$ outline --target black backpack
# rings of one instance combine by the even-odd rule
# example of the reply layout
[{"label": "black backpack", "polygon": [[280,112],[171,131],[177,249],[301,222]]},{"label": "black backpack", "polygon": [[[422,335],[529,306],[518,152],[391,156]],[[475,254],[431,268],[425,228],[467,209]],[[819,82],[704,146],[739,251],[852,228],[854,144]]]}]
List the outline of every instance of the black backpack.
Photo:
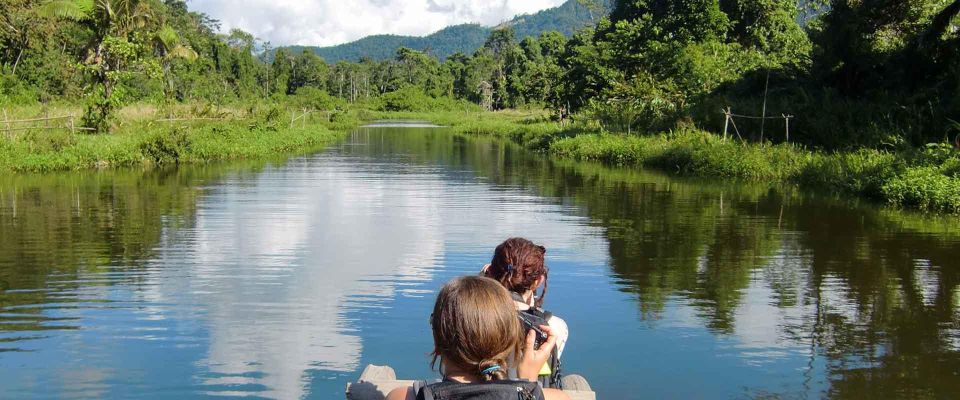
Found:
[{"label": "black backpack", "polygon": [[417,400],[545,400],[543,391],[537,382],[505,380],[480,383],[464,383],[449,381],[445,381],[429,384],[424,381],[418,381],[414,383],[413,387]]}]

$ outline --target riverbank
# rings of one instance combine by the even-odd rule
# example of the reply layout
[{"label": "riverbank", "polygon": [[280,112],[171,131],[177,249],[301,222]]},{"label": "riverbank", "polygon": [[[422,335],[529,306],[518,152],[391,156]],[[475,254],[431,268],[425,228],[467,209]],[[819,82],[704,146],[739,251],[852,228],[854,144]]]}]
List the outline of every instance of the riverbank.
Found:
[{"label": "riverbank", "polygon": [[[162,110],[147,106],[126,107],[119,115],[117,128],[112,134],[97,135],[72,132],[68,129],[9,131],[0,142],[0,170],[19,172],[49,171],[188,163],[260,158],[270,156],[315,151],[341,138],[364,121],[379,119],[417,119],[448,126],[457,133],[494,136],[511,140],[533,150],[575,160],[589,160],[612,164],[650,167],[688,176],[786,183],[879,201],[895,206],[933,212],[960,213],[960,154],[949,146],[931,146],[921,149],[884,150],[866,149],[849,152],[822,152],[791,144],[764,145],[724,140],[717,135],[695,129],[684,129],[656,135],[625,135],[601,132],[590,125],[553,123],[544,112],[512,111],[489,113],[465,112],[376,112],[352,109],[346,111],[305,113],[291,110],[279,105],[265,105],[234,109],[199,110],[188,106]],[[41,114],[36,107],[20,109],[13,118],[27,118]],[[71,114],[79,110],[63,109],[43,110],[44,115]]]},{"label": "riverbank", "polygon": [[391,117],[422,119],[450,127],[458,133],[496,136],[506,138],[530,148],[563,158],[598,161],[611,164],[651,167],[682,175],[710,178],[723,178],[788,183],[811,189],[826,190],[847,195],[854,195],[900,207],[931,212],[960,213],[960,153],[948,145],[932,145],[919,149],[883,150],[867,149],[845,152],[823,152],[792,144],[763,145],[722,139],[718,135],[695,129],[686,129],[655,135],[626,135],[600,132],[589,126],[562,124],[549,121],[545,115],[515,112],[479,114],[464,113],[392,113]]},{"label": "riverbank", "polygon": [[[41,172],[129,166],[144,166],[261,158],[269,156],[314,151],[341,138],[360,121],[355,112],[333,113],[311,113],[293,112],[277,106],[251,107],[244,109],[197,110],[184,106],[174,110],[160,110],[147,106],[134,106],[123,109],[117,119],[117,126],[111,134],[89,134],[71,128],[61,121],[48,122],[65,125],[57,129],[46,129],[42,124],[48,121],[34,123],[37,129],[22,129],[5,132],[0,141],[0,171],[25,172]],[[34,118],[38,115],[78,115],[80,110],[67,107],[42,110],[37,107],[26,107],[16,110],[7,117],[14,120]]]}]

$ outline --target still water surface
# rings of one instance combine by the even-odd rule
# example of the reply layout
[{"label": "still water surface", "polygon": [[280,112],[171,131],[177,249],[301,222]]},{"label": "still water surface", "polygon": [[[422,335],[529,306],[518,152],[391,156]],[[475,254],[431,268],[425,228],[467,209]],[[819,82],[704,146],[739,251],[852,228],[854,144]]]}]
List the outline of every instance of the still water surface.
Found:
[{"label": "still water surface", "polygon": [[342,144],[319,154],[270,163],[199,166],[152,172],[127,171],[0,177],[0,398],[199,398],[215,396],[340,399],[345,385],[368,363],[393,365],[402,377],[432,377],[426,354],[432,349],[427,317],[439,285],[454,276],[477,273],[500,241],[516,234],[546,245],[551,276],[547,305],[569,323],[571,335],[565,356],[566,371],[584,374],[603,399],[682,398],[960,398],[960,226],[955,217],[932,218],[851,204],[781,188],[715,184],[673,179],[654,173],[553,161],[500,142],[455,136],[437,129],[391,127],[360,130]]}]

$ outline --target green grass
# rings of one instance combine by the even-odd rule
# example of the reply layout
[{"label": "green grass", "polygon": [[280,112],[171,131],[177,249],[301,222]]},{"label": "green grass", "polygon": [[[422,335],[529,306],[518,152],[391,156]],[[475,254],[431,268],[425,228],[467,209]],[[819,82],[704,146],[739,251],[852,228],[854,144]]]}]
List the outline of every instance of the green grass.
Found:
[{"label": "green grass", "polygon": [[732,140],[724,141],[717,135],[695,129],[682,129],[668,133],[652,135],[627,135],[599,132],[587,126],[565,125],[547,121],[543,114],[503,113],[410,113],[379,116],[421,119],[448,126],[458,133],[496,136],[509,139],[533,149],[564,158],[597,161],[609,164],[647,166],[688,176],[788,183],[805,188],[818,189],[880,201],[895,206],[933,212],[960,213],[960,152],[947,145],[931,145],[924,149],[905,150],[897,152],[869,149],[845,152],[826,152],[810,150],[793,144],[764,145],[744,143]]},{"label": "green grass", "polygon": [[[316,150],[343,137],[348,130],[358,125],[360,119],[355,111],[313,115],[305,121],[290,125],[290,115],[283,109],[266,107],[265,109],[253,110],[245,117],[230,117],[222,121],[190,121],[154,122],[155,118],[146,118],[151,113],[138,108],[124,111],[128,116],[122,118],[120,126],[109,134],[71,133],[66,129],[18,131],[0,138],[0,171],[37,172],[130,166],[205,162],[225,160],[261,158],[268,156]],[[37,110],[27,109],[20,112],[15,118],[24,118]]]},{"label": "green grass", "polygon": [[[873,199],[896,206],[933,212],[960,213],[960,153],[948,145],[931,145],[926,148],[895,152],[869,149],[846,152],[820,152],[789,144],[770,145],[746,144],[731,140],[725,141],[714,134],[694,129],[680,129],[673,132],[653,135],[626,135],[598,132],[591,126],[551,122],[545,113],[512,111],[491,113],[471,111],[405,112],[381,112],[358,109],[314,114],[304,122],[291,127],[289,111],[276,104],[221,111],[231,119],[214,122],[166,123],[151,122],[156,112],[147,107],[131,107],[122,112],[124,123],[111,135],[70,134],[66,131],[28,131],[0,140],[0,171],[46,171],[261,158],[267,156],[315,150],[342,137],[345,132],[365,121],[380,119],[417,119],[448,126],[456,133],[499,137],[517,142],[531,149],[574,160],[592,160],[611,164],[645,166],[689,176],[787,183]],[[19,117],[38,115],[38,108],[22,109]]]}]

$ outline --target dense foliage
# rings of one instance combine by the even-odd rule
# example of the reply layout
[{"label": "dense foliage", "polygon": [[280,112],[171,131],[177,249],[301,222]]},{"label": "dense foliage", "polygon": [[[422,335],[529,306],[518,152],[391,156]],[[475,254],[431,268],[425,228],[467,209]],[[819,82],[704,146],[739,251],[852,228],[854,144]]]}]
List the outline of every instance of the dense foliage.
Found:
[{"label": "dense foliage", "polygon": [[[649,141],[607,136],[595,143],[589,136],[556,144],[557,152],[589,158],[600,143],[606,161],[633,162],[696,171],[698,175],[790,180],[855,193],[913,207],[960,211],[960,156],[960,17],[960,0],[820,0],[797,3],[792,0],[620,0],[606,16],[602,0],[579,0],[576,6],[593,14],[598,23],[569,37],[551,30],[534,37],[519,33],[520,23],[492,30],[475,51],[454,53],[442,60],[427,52],[400,46],[389,59],[328,62],[311,51],[267,50],[265,44],[243,31],[220,34],[217,20],[189,10],[182,0],[0,0],[0,107],[62,99],[86,102],[85,125],[101,132],[116,126],[116,110],[124,104],[148,102],[163,110],[179,103],[227,105],[242,109],[255,104],[282,102],[300,111],[323,110],[334,118],[348,108],[398,112],[497,110],[517,108],[546,109],[561,131],[571,118],[580,132],[641,134]],[[669,132],[723,131],[726,117],[719,110],[729,107],[737,114],[776,116],[791,115],[791,142],[829,152],[808,152],[802,147],[767,147],[766,142],[786,142],[784,120],[733,119],[729,135],[760,146],[740,149],[725,139],[673,135]],[[651,153],[633,145],[655,143],[671,151]],[[52,148],[71,147],[51,136]],[[562,131],[548,140],[576,132]]]},{"label": "dense foliage", "polygon": [[[332,63],[306,49],[273,49],[243,31],[220,34],[217,20],[188,10],[183,0],[2,0],[0,39],[0,104],[82,98],[89,103],[86,124],[101,131],[110,127],[112,111],[122,104],[143,101],[162,103],[196,101],[223,103],[297,95],[303,89],[314,99],[303,104],[330,108],[358,102],[375,109],[418,109],[429,103],[445,109],[468,107],[452,101],[426,102],[418,96],[462,99],[486,109],[548,107],[559,120],[573,115],[607,131],[656,132],[691,123],[718,132],[726,125],[720,109],[729,107],[737,114],[773,116],[791,115],[792,140],[823,148],[900,147],[959,140],[960,68],[957,0],[858,1],[842,0],[796,2],[792,0],[621,0],[612,4],[599,0],[579,0],[530,16],[520,17],[482,37],[469,27],[453,27],[440,33],[444,43],[468,44],[483,39],[477,48],[438,59],[439,47],[424,51],[409,47],[392,48],[389,59],[378,59],[380,50],[359,49],[369,57]],[[783,120],[735,120],[737,133],[747,139],[785,141]],[[595,27],[584,29],[569,37],[558,31],[534,32],[566,24],[561,16],[599,21]],[[399,99],[412,99],[415,104],[397,104]]]}]

